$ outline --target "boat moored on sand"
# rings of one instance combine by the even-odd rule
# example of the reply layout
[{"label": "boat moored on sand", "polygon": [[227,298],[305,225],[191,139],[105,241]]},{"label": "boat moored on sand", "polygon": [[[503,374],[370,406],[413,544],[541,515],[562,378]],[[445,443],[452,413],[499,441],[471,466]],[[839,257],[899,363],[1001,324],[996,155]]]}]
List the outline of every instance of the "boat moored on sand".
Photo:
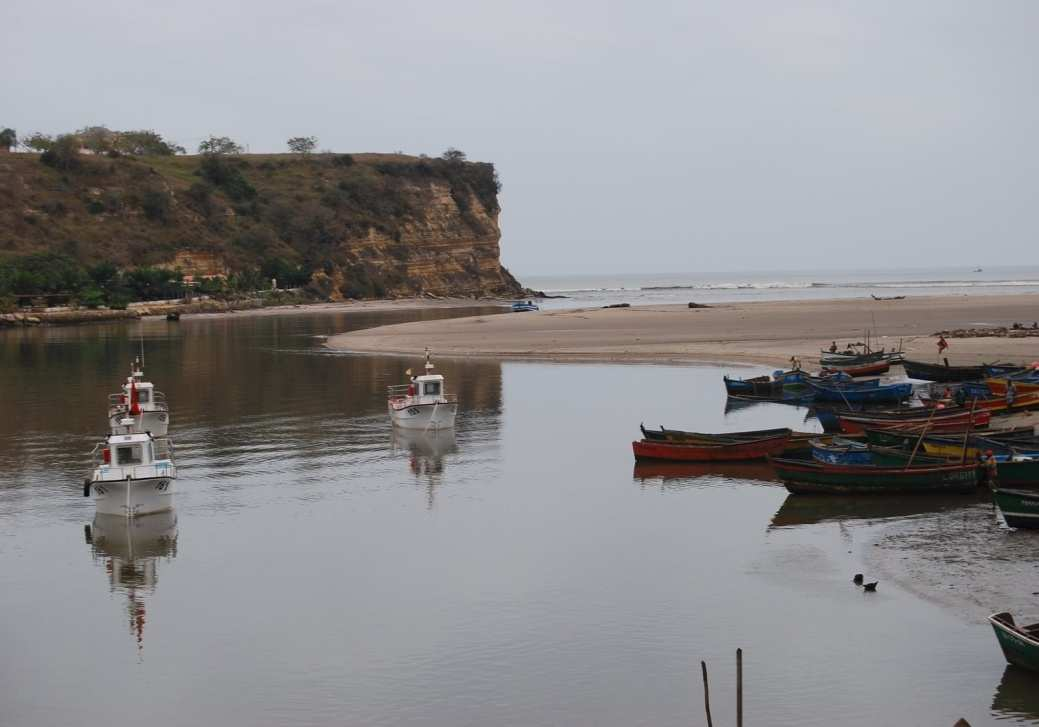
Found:
[{"label": "boat moored on sand", "polygon": [[[445,394],[445,378],[440,374],[432,373],[434,366],[431,362],[429,349],[427,347],[424,375],[412,376],[409,384],[389,386],[387,402],[389,414],[394,425],[405,429],[432,430],[454,426],[457,410],[457,396]],[[406,373],[410,376],[410,368]]]}]

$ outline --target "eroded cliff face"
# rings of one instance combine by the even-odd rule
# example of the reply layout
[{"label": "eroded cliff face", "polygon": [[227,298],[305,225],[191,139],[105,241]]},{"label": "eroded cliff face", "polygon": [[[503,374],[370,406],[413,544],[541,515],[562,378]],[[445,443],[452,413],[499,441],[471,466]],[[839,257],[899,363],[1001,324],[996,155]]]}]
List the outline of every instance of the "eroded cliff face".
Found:
[{"label": "eroded cliff face", "polygon": [[108,260],[122,267],[150,265],[178,268],[187,274],[259,275],[272,267],[287,271],[279,285],[305,285],[317,294],[330,299],[413,296],[512,296],[522,294],[522,287],[501,264],[497,178],[492,165],[392,155],[319,155],[303,158],[281,155],[246,155],[215,160],[198,157],[130,158],[85,157],[77,170],[60,172],[42,165],[36,155],[12,154],[0,159],[0,255],[58,251],[89,265]]}]

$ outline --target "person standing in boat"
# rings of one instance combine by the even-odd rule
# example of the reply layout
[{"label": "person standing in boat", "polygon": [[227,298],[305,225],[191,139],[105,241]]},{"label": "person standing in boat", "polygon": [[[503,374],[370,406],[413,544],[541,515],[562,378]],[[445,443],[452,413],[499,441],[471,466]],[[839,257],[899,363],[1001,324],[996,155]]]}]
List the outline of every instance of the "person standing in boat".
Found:
[{"label": "person standing in boat", "polygon": [[1009,380],[1006,389],[1006,397],[1007,405],[1008,409],[1013,407],[1016,396],[1016,385],[1013,380]]},{"label": "person standing in boat", "polygon": [[838,349],[838,347],[835,341],[832,341],[829,350],[830,353],[837,353]]},{"label": "person standing in boat", "polygon": [[985,482],[990,488],[994,488],[998,486],[997,473],[998,475],[998,466],[992,449],[986,451],[982,464]]}]

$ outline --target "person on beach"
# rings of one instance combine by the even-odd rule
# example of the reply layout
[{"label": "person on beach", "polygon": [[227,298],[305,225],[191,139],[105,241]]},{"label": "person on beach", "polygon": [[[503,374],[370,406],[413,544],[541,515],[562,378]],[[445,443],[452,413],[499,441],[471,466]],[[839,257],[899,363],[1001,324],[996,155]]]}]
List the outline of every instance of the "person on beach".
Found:
[{"label": "person on beach", "polygon": [[998,484],[997,476],[998,472],[998,466],[992,449],[986,451],[983,463],[984,481],[991,487],[995,488]]},{"label": "person on beach", "polygon": [[947,348],[948,350],[949,345],[943,335],[940,335],[937,343],[938,353],[939,357]]},{"label": "person on beach", "polygon": [[831,353],[835,353],[839,350],[835,341],[832,341],[829,351]]},{"label": "person on beach", "polygon": [[1012,407],[1014,403],[1016,396],[1016,385],[1014,381],[1010,380],[1007,385],[1006,392],[1006,397],[1008,408]]},{"label": "person on beach", "polygon": [[790,358],[791,370],[794,371],[800,371],[801,367],[801,362],[797,356],[793,356]]}]

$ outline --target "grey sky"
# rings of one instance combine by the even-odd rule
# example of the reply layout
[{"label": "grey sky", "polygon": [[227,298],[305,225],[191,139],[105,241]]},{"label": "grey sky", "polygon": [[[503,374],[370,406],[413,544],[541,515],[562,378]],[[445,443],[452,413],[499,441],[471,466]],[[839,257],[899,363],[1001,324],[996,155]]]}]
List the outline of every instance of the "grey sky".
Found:
[{"label": "grey sky", "polygon": [[723,270],[854,266],[857,256],[869,256],[864,268],[1036,261],[1039,100],[1037,94],[1039,4],[1032,2],[664,2],[443,0],[418,2],[220,0],[52,2],[7,6],[1,26],[0,124],[54,133],[100,122],[114,128],[153,128],[191,149],[209,133],[230,135],[256,151],[282,151],[287,136],[316,134],[323,149],[438,154],[449,145],[496,164],[503,181],[503,259],[517,273]]}]

